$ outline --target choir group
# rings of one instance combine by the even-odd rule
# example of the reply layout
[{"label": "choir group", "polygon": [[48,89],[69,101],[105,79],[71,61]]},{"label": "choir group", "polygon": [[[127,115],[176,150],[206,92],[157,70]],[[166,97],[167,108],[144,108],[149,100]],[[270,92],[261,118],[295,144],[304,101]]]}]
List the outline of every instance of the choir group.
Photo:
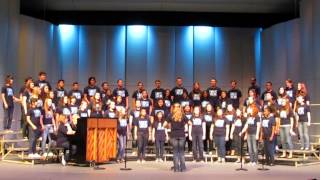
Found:
[{"label": "choir group", "polygon": [[184,152],[192,153],[195,162],[204,162],[204,152],[211,154],[216,150],[218,157],[217,162],[224,163],[226,154],[239,156],[236,162],[239,162],[243,144],[247,147],[251,165],[255,165],[258,161],[258,142],[263,144],[266,161],[270,166],[274,164],[274,155],[277,148],[283,148],[281,157],[292,158],[293,143],[292,136],[300,136],[301,149],[308,150],[310,145],[308,131],[311,122],[310,107],[310,100],[305,83],[299,82],[295,88],[292,80],[287,79],[284,86],[275,91],[272,86],[272,82],[266,82],[264,92],[256,83],[256,79],[251,77],[251,83],[245,97],[242,101],[243,94],[237,87],[237,81],[231,80],[229,90],[223,90],[219,88],[216,79],[210,79],[210,87],[204,90],[200,86],[199,82],[195,82],[190,93],[183,86],[183,81],[181,77],[176,77],[176,86],[172,89],[162,89],[160,80],[155,80],[155,87],[149,95],[142,82],[137,82],[137,89],[132,95],[133,101],[129,109],[129,94],[121,79],[117,80],[117,87],[112,90],[107,82],[103,82],[100,88],[97,84],[95,77],[89,77],[87,86],[81,92],[79,82],[73,82],[70,92],[66,90],[64,80],[58,80],[55,89],[49,83],[45,72],[40,72],[37,81],[28,76],[19,92],[19,96],[15,96],[13,88],[13,77],[9,75],[5,77],[5,84],[2,88],[1,94],[4,110],[4,130],[10,130],[14,109],[14,102],[21,104],[21,126],[24,136],[29,139],[30,146],[29,153],[29,158],[36,158],[40,157],[36,150],[36,141],[42,136],[41,155],[45,156],[53,154],[46,151],[46,143],[55,140],[58,147],[63,147],[67,152],[61,161],[65,165],[71,155],[76,152],[76,147],[68,140],[68,136],[75,133],[77,121],[87,117],[98,117],[114,118],[118,120],[118,162],[123,162],[127,140],[132,140],[133,153],[137,155],[139,164],[145,162],[146,147],[151,144],[155,146],[156,152],[156,162],[162,162],[164,157],[164,148],[167,143],[173,147],[174,171],[182,171],[186,169],[184,159]]}]

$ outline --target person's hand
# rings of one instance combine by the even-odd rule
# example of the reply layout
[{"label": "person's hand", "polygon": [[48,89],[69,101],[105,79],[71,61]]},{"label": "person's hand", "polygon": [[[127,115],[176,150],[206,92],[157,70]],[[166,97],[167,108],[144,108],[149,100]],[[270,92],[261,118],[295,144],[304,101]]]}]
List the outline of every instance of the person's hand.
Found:
[{"label": "person's hand", "polygon": [[169,136],[166,136],[166,142],[170,141],[169,140]]},{"label": "person's hand", "polygon": [[205,140],[206,138],[204,134],[202,137],[202,140]]},{"label": "person's hand", "polygon": [[269,140],[270,142],[273,141],[273,137],[270,137]]},{"label": "person's hand", "polygon": [[307,124],[307,126],[311,126],[310,120]]},{"label": "person's hand", "polygon": [[155,138],[153,137],[152,136],[151,140],[154,144],[155,141]]},{"label": "person's hand", "polygon": [[37,128],[34,124],[32,127],[33,130],[37,130]]},{"label": "person's hand", "polygon": [[137,136],[134,136],[134,140],[136,141],[137,140]]},{"label": "person's hand", "polygon": [[229,139],[229,137],[225,137],[225,141],[228,141]]},{"label": "person's hand", "polygon": [[233,135],[231,133],[230,138],[232,141],[233,139]]},{"label": "person's hand", "polygon": [[213,135],[210,135],[210,140],[213,140]]},{"label": "person's hand", "polygon": [[189,135],[189,140],[192,141],[192,136]]},{"label": "person's hand", "polygon": [[263,141],[262,137],[261,139],[260,137],[259,142],[262,143]]},{"label": "person's hand", "polygon": [[4,104],[4,108],[7,109],[8,109],[8,105],[6,104]]},{"label": "person's hand", "polygon": [[259,140],[259,135],[256,135],[256,140]]}]

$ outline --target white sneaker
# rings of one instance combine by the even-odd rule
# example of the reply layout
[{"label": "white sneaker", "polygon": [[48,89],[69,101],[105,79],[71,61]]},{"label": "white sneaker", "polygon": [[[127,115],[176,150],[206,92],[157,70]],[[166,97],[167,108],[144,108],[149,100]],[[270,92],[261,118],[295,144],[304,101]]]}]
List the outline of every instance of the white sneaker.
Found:
[{"label": "white sneaker", "polygon": [[145,163],[146,161],[144,159],[140,162],[142,163]]},{"label": "white sneaker", "polygon": [[191,161],[194,163],[197,161],[195,160]]},{"label": "white sneaker", "polygon": [[213,154],[211,150],[209,153],[209,155],[212,155]]},{"label": "white sneaker", "polygon": [[307,151],[310,149],[308,148],[303,149]]},{"label": "white sneaker", "polygon": [[141,162],[138,158],[137,163],[139,163],[140,165]]},{"label": "white sneaker", "polygon": [[161,158],[159,160],[161,163],[164,162]]},{"label": "white sneaker", "polygon": [[256,166],[256,163],[254,162],[250,164],[253,166]]},{"label": "white sneaker", "polygon": [[34,156],[34,158],[41,158],[41,156],[37,153],[35,153]]},{"label": "white sneaker", "polygon": [[304,147],[301,147],[300,150],[304,150]]},{"label": "white sneaker", "polygon": [[47,157],[48,155],[48,153],[43,153],[42,155],[43,157]]},{"label": "white sneaker", "polygon": [[28,158],[31,159],[35,158],[34,157],[34,154],[28,154]]},{"label": "white sneaker", "polygon": [[66,166],[67,163],[66,162],[64,156],[62,156],[61,163],[63,166]]},{"label": "white sneaker", "polygon": [[52,156],[51,157],[55,155],[51,152],[50,153],[49,151],[48,156]]},{"label": "white sneaker", "polygon": [[225,158],[221,158],[221,163],[225,163]]},{"label": "white sneaker", "polygon": [[155,161],[157,164],[159,161],[158,157]]},{"label": "white sneaker", "polygon": [[135,152],[134,150],[132,153],[132,156],[136,156],[137,154],[136,150]]},{"label": "white sneaker", "polygon": [[200,163],[204,163],[204,160],[201,160]]}]

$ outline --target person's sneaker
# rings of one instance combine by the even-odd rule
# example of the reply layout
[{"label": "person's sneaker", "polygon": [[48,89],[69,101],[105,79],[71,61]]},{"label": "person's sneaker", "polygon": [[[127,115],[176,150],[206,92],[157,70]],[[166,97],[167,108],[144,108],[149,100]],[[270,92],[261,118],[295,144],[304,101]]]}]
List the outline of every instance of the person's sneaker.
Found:
[{"label": "person's sneaker", "polygon": [[303,150],[309,151],[308,150],[310,149],[308,147]]},{"label": "person's sneaker", "polygon": [[159,161],[158,157],[155,161],[157,164]]},{"label": "person's sneaker", "polygon": [[51,152],[49,152],[48,155],[49,156],[51,157],[55,155]]},{"label": "person's sneaker", "polygon": [[252,165],[250,166],[256,166],[256,163],[254,162],[250,164]]},{"label": "person's sneaker", "polygon": [[163,159],[160,158],[159,160],[161,163],[164,162]]},{"label": "person's sneaker", "polygon": [[136,150],[135,152],[134,150],[132,153],[132,156],[136,156],[137,154]]},{"label": "person's sneaker", "polygon": [[212,155],[213,154],[211,150],[209,153],[209,155]]},{"label": "person's sneaker", "polygon": [[304,150],[304,147],[301,147],[300,150]]},{"label": "person's sneaker", "polygon": [[41,156],[37,153],[35,153],[34,156],[34,158],[41,158]]},{"label": "person's sneaker", "polygon": [[140,158],[139,160],[138,158],[137,163],[139,163],[140,165],[141,161]]},{"label": "person's sneaker", "polygon": [[235,160],[235,163],[240,163],[241,162],[239,158],[236,162]]},{"label": "person's sneaker", "polygon": [[221,163],[225,163],[225,161],[226,163],[225,158],[221,158]]},{"label": "person's sneaker", "polygon": [[31,159],[35,158],[34,157],[34,154],[28,154],[28,158]]},{"label": "person's sneaker", "polygon": [[195,163],[198,161],[194,160],[191,162]]},{"label": "person's sneaker", "polygon": [[48,153],[43,153],[42,155],[43,157],[47,157],[48,155]]},{"label": "person's sneaker", "polygon": [[61,163],[63,166],[66,166],[67,163],[66,162],[64,156],[62,156]]},{"label": "person's sneaker", "polygon": [[146,161],[144,159],[140,162],[142,163],[145,163]]},{"label": "person's sneaker", "polygon": [[200,163],[204,163],[204,160],[201,160]]}]

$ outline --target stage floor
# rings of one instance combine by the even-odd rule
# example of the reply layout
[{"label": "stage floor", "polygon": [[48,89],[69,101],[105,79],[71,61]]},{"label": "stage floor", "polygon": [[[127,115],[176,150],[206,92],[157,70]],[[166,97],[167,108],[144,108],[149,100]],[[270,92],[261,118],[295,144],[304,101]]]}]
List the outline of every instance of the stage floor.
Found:
[{"label": "stage floor", "polygon": [[269,167],[269,171],[257,171],[258,166],[253,167],[248,165],[244,165],[248,169],[247,173],[243,171],[239,172],[234,170],[239,167],[239,164],[229,163],[224,164],[198,163],[187,162],[187,172],[181,173],[174,173],[169,170],[173,162],[160,163],[148,162],[144,164],[138,164],[132,161],[127,164],[134,170],[125,172],[119,170],[124,164],[109,164],[101,166],[107,169],[103,170],[94,170],[88,167],[82,167],[68,166],[64,167],[59,164],[49,164],[43,165],[39,164],[33,165],[35,166],[0,162],[0,179],[6,180],[11,179],[35,180],[40,179],[49,180],[76,179],[74,180],[89,179],[121,180],[125,179],[136,180],[146,180],[150,179],[155,180],[195,180],[218,179],[222,180],[231,179],[244,180],[253,179],[282,180],[287,179],[294,180],[292,179],[303,180],[320,179],[320,165],[305,166],[303,167],[277,166]]}]

